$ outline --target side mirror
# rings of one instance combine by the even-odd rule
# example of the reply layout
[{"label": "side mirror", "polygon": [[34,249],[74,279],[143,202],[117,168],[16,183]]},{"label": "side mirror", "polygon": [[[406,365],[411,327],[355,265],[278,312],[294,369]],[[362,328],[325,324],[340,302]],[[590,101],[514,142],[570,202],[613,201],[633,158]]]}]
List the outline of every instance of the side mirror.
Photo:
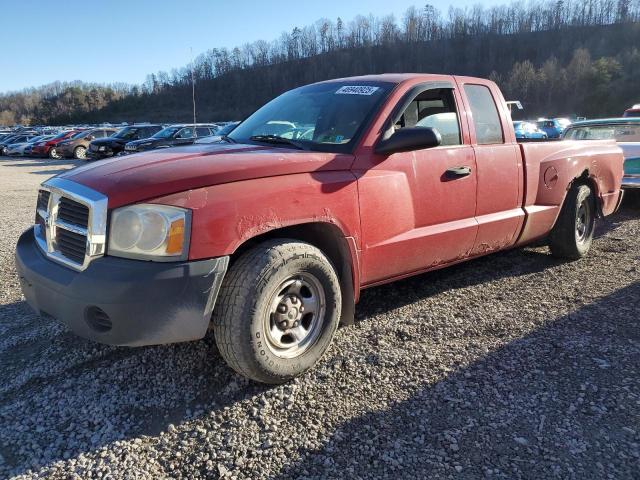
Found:
[{"label": "side mirror", "polygon": [[411,128],[403,128],[394,132],[389,138],[379,141],[374,151],[379,154],[390,154],[407,151],[431,148],[441,145],[442,139],[440,134],[437,130],[427,127],[415,127]]},{"label": "side mirror", "polygon": [[96,138],[92,135],[88,135],[87,137],[84,138],[88,141],[91,141],[95,139]]}]

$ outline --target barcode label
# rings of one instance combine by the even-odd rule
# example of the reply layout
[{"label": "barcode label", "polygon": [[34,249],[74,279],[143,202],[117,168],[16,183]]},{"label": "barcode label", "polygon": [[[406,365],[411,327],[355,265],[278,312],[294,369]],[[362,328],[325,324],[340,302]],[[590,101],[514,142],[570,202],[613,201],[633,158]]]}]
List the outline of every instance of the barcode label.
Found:
[{"label": "barcode label", "polygon": [[336,91],[336,94],[359,95],[371,95],[379,89],[379,87],[369,86],[343,86]]}]

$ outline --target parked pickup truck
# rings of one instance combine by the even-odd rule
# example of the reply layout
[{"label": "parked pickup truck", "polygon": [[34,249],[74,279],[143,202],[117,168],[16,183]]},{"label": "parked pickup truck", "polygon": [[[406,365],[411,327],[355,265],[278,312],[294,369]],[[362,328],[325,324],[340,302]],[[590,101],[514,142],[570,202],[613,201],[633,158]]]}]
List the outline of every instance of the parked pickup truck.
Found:
[{"label": "parked pickup truck", "polygon": [[298,88],[276,98],[239,125],[220,144],[198,145],[130,155],[76,168],[44,182],[38,195],[35,225],[20,237],[15,257],[25,300],[37,311],[56,317],[81,336],[108,344],[136,346],[201,339],[211,324],[220,353],[234,370],[260,382],[281,383],[314,366],[326,351],[340,322],[351,323],[360,290],[546,238],[554,256],[575,260],[586,254],[592,242],[596,218],[613,213],[621,202],[622,152],[613,141],[564,141],[517,144],[505,100],[494,83],[482,79],[439,75],[391,74],[328,81]]}]

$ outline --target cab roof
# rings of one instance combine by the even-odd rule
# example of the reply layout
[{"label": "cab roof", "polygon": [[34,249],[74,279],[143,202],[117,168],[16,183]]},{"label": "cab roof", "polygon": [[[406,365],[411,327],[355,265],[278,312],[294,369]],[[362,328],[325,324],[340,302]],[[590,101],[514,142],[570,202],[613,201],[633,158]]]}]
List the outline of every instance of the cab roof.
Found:
[{"label": "cab roof", "polygon": [[[422,73],[385,73],[383,74],[378,74],[358,76],[340,78],[328,80],[318,83],[328,83],[350,81],[372,81],[399,84],[411,80],[422,79],[426,81],[433,80],[452,79],[456,77],[449,75]],[[487,81],[483,79],[477,79],[480,80]]]}]

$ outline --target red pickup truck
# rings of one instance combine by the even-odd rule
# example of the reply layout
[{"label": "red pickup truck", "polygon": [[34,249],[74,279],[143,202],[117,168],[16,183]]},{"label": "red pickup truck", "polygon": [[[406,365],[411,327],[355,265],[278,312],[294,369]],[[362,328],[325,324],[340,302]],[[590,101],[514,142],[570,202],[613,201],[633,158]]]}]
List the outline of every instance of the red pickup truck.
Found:
[{"label": "red pickup truck", "polygon": [[517,143],[506,104],[496,84],[483,79],[440,75],[391,74],[334,80],[301,87],[281,95],[250,116],[217,145],[196,145],[119,157],[70,170],[43,183],[38,198],[35,225],[21,236],[16,251],[17,267],[26,301],[37,311],[60,319],[79,335],[102,343],[135,346],[202,339],[211,324],[220,352],[232,368],[255,380],[271,383],[284,382],[313,366],[327,349],[339,323],[351,323],[361,289],[547,238],[552,255],[576,260],[586,254],[592,242],[596,218],[615,212],[622,197],[623,154],[613,141]]}]

